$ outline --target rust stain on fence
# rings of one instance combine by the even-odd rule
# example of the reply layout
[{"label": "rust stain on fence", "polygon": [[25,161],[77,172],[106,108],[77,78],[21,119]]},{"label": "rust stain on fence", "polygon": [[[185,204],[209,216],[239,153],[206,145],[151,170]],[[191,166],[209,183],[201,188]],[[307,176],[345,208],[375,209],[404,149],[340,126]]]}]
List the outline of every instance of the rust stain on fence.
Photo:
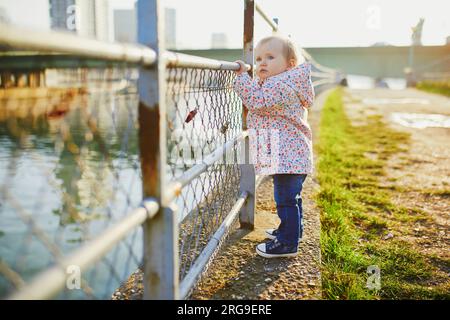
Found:
[{"label": "rust stain on fence", "polygon": [[151,108],[140,102],[139,105],[139,137],[140,157],[142,165],[141,167],[143,180],[143,192],[144,196],[160,197],[160,192],[158,180],[159,178],[159,150],[158,146],[159,142],[159,129],[160,125],[159,108],[158,104]]}]

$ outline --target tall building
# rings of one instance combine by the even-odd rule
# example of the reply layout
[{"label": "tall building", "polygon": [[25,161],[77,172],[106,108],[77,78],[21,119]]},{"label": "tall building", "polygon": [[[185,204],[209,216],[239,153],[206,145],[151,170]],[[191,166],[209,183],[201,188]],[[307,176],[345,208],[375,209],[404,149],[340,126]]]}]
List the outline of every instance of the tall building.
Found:
[{"label": "tall building", "polygon": [[137,43],[137,21],[136,10],[114,10],[114,40],[120,42],[128,42]]},{"label": "tall building", "polygon": [[227,35],[224,33],[213,33],[211,39],[211,47],[214,49],[218,49],[227,48]]},{"label": "tall building", "polygon": [[95,8],[95,4],[96,0],[90,0],[88,1],[84,0],[76,0],[77,14],[76,12],[78,22],[77,27],[77,32],[80,36],[87,37],[91,37],[96,38],[96,26],[95,19],[96,15]]},{"label": "tall building", "polygon": [[[113,16],[114,22],[114,40],[121,42],[131,42],[135,43],[138,41],[137,30],[138,30],[137,23],[137,9],[135,5],[134,9],[128,9],[114,10]],[[165,34],[165,44],[166,48],[171,49],[176,49],[176,10],[171,8],[165,8],[164,14],[165,26],[164,32]]]},{"label": "tall building", "polygon": [[176,47],[176,9],[170,8],[165,8],[165,31],[164,29],[165,35],[165,42],[166,48],[171,49],[175,49]]},{"label": "tall building", "polygon": [[109,41],[109,6],[107,0],[94,0],[96,1],[88,0],[94,2],[95,27],[95,34],[97,39],[105,41]]},{"label": "tall building", "polygon": [[74,32],[78,31],[77,30],[76,19],[76,13],[75,0],[49,0],[50,20],[50,26],[52,29],[63,30]]},{"label": "tall building", "polygon": [[75,32],[81,36],[92,37],[102,40],[109,41],[109,23],[108,0],[49,0],[50,8],[51,29],[65,30]]},{"label": "tall building", "polygon": [[11,23],[10,22],[10,19],[8,14],[4,8],[2,7],[0,7],[0,23],[7,24]]}]

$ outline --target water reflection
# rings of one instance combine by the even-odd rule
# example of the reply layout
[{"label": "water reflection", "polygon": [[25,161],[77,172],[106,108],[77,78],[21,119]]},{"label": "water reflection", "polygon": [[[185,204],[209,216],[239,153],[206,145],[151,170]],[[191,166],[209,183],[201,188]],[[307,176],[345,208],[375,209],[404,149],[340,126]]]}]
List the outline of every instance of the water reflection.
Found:
[{"label": "water reflection", "polygon": [[[0,110],[0,217],[0,257],[10,268],[21,275],[25,281],[37,272],[54,262],[58,253],[65,254],[78,247],[82,243],[94,237],[107,227],[139,205],[141,198],[141,181],[136,122],[137,98],[135,94],[124,94],[109,90],[104,90],[88,95],[64,95],[47,99],[22,99],[2,101]],[[140,235],[133,238],[134,244],[128,248],[119,248],[113,253],[127,261],[131,255],[135,256],[127,272],[133,272],[140,261],[141,249]],[[5,278],[0,277],[0,297],[12,287]],[[48,244],[55,243],[55,249]],[[112,271],[105,269],[108,274]]]},{"label": "water reflection", "polygon": [[403,126],[420,129],[431,128],[450,128],[450,117],[446,115],[436,114],[411,113],[403,113],[393,112],[390,116],[393,121]]},{"label": "water reflection", "polygon": [[401,78],[373,78],[365,76],[348,74],[347,76],[347,80],[349,88],[354,89],[363,89],[384,88],[394,90],[401,90],[406,88],[406,80]]}]

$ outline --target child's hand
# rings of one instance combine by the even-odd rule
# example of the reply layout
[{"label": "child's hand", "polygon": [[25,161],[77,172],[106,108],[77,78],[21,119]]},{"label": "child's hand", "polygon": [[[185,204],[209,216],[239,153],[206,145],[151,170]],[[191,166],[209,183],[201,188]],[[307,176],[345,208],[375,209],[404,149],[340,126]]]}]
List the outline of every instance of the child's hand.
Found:
[{"label": "child's hand", "polygon": [[246,72],[246,67],[244,62],[240,60],[238,60],[234,62],[237,63],[240,65],[240,69],[236,71],[235,71],[237,75],[239,75],[245,72]]}]

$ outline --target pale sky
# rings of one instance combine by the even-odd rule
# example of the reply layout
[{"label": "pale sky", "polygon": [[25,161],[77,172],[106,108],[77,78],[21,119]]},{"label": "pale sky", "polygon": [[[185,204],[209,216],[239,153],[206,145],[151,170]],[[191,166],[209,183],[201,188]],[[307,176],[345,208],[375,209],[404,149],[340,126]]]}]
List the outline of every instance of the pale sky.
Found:
[{"label": "pale sky", "polygon": [[[450,1],[446,0],[286,0],[261,0],[257,1],[269,16],[279,18],[281,33],[290,34],[302,47],[361,46],[369,46],[376,42],[385,42],[395,45],[410,45],[411,27],[417,24],[421,17],[425,18],[421,42],[425,45],[440,45],[445,44],[445,38],[450,35]],[[167,5],[177,9],[177,36],[180,47],[208,47],[210,43],[210,32],[226,32],[229,40],[229,47],[242,47],[243,13],[243,0],[166,0]],[[270,34],[270,30],[266,26],[263,20],[258,18],[256,26],[256,38]]]},{"label": "pale sky", "polygon": [[[421,17],[425,18],[421,42],[425,45],[445,45],[445,38],[450,35],[450,1],[446,0],[279,0],[259,0],[260,5],[270,16],[279,18],[281,32],[290,35],[300,46],[308,47],[355,46],[369,46],[376,42],[386,42],[393,45],[410,45],[411,27],[415,25]],[[212,33],[226,33],[228,40],[228,48],[242,48],[243,12],[243,0],[162,0],[163,5],[177,9],[177,43],[180,48],[210,48]],[[0,0],[0,7],[4,7],[11,20],[15,24],[40,28],[48,28],[48,0]],[[259,16],[256,20],[256,40],[271,33],[270,30]],[[135,0],[110,0],[112,8],[132,8]]]},{"label": "pale sky", "polygon": [[48,29],[50,24],[49,19],[49,1],[43,0],[0,0],[0,8],[4,9],[11,23],[22,26],[31,27],[36,27],[40,29]]}]

